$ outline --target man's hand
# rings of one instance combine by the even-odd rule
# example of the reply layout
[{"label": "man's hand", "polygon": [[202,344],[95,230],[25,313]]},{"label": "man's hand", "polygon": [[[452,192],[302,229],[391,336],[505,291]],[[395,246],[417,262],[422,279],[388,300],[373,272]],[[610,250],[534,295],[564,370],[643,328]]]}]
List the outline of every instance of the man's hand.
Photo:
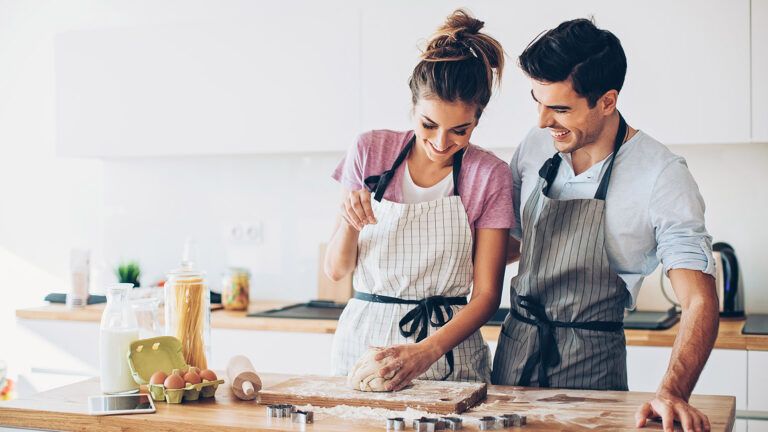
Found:
[{"label": "man's hand", "polygon": [[678,420],[685,432],[706,432],[710,431],[710,424],[707,416],[684,400],[676,396],[657,394],[654,399],[642,405],[637,411],[635,415],[636,421],[636,427],[645,427],[648,418],[652,418],[656,419],[661,418],[663,428],[665,432],[674,432],[674,420]]},{"label": "man's hand", "polygon": [[679,421],[685,431],[710,431],[709,419],[697,409],[689,405],[688,401],[717,337],[719,323],[718,304],[713,276],[698,271],[683,269],[670,269],[668,275],[682,309],[681,320],[673,348],[669,366],[655,397],[640,407],[636,414],[637,426],[641,427],[645,425],[648,418],[661,418],[664,431],[674,431],[674,420]]}]

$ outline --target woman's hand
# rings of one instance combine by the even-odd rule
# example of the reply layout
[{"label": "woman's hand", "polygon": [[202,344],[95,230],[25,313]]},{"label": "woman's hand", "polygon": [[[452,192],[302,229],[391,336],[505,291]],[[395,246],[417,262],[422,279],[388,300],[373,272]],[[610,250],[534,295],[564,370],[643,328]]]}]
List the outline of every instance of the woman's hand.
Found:
[{"label": "woman's hand", "polygon": [[380,377],[385,377],[395,373],[394,377],[390,380],[386,387],[388,391],[398,391],[410,384],[416,378],[428,370],[443,354],[424,340],[418,343],[397,345],[392,346],[384,349],[375,356],[375,360],[379,361],[383,360],[388,364],[379,371]]},{"label": "woman's hand", "polygon": [[375,224],[376,220],[371,205],[371,193],[364,188],[359,190],[348,193],[342,204],[341,214],[346,223],[357,231],[361,231],[366,224]]}]

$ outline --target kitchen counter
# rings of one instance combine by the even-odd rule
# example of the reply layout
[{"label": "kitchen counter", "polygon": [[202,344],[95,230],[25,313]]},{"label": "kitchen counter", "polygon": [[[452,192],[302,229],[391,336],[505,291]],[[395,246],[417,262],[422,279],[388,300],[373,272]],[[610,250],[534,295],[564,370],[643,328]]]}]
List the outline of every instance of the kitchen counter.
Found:
[{"label": "kitchen counter", "polygon": [[[99,394],[99,381],[95,378],[10,402],[0,402],[0,426],[69,431],[211,431],[257,431],[280,430],[335,431],[384,431],[384,417],[397,415],[407,418],[409,431],[411,419],[424,414],[415,411],[397,412],[380,409],[336,407],[332,408],[314,408],[315,422],[304,427],[287,419],[273,419],[266,416],[266,408],[253,401],[241,401],[232,397],[226,384],[219,387],[215,398],[175,405],[157,402],[157,412],[152,414],[109,416],[98,417],[87,415],[86,401],[88,396]],[[639,405],[649,399],[650,393],[525,388],[505,386],[488,386],[488,397],[484,403],[460,415],[464,420],[464,430],[478,430],[476,419],[482,416],[515,413],[527,415],[527,425],[523,428],[530,431],[551,430],[634,430],[634,412]],[[731,431],[734,424],[735,398],[728,396],[702,396],[694,395],[690,402],[708,416],[714,432]],[[262,378],[266,388],[291,377],[287,375],[263,374]],[[655,421],[649,423],[649,430],[661,430],[661,423]]]},{"label": "kitchen counter", "polygon": [[[211,328],[246,330],[334,334],[338,321],[327,320],[246,317],[245,312],[218,310],[211,313]],[[16,315],[18,319],[41,320],[57,320],[99,322],[104,305],[91,305],[79,310],[69,310],[64,304],[52,304],[44,306],[17,310]],[[768,351],[768,335],[741,335],[744,320],[721,319],[719,334],[714,348],[757,351]],[[627,346],[644,346],[671,347],[677,334],[679,323],[667,330],[625,330]],[[250,304],[249,312],[261,311],[284,306],[295,302],[275,301],[257,301]],[[487,341],[497,342],[500,331],[500,326],[485,326],[480,330]]]}]

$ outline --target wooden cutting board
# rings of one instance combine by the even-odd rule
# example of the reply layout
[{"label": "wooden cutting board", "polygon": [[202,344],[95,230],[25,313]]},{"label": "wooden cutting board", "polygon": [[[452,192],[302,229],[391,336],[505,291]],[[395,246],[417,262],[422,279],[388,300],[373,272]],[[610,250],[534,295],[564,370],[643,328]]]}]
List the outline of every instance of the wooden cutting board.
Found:
[{"label": "wooden cutting board", "polygon": [[322,407],[331,407],[339,405],[362,406],[395,410],[416,409],[438,414],[462,413],[486,398],[487,385],[483,383],[475,383],[440,381],[414,381],[412,386],[397,392],[364,392],[347,388],[346,377],[306,376],[290,379],[261,391],[259,403],[264,404],[287,403],[297,405],[310,405]]}]

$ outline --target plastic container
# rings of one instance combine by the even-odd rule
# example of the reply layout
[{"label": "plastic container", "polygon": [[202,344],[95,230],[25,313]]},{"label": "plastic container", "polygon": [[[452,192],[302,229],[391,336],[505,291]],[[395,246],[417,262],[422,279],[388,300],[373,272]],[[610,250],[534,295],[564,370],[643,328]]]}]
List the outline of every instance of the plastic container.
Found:
[{"label": "plastic container", "polygon": [[169,273],[165,285],[165,334],[177,338],[181,343],[183,356],[186,363],[203,369],[207,369],[207,360],[210,356],[210,292],[203,272],[197,269],[191,257],[194,255],[194,245],[188,241],[186,245],[181,267]]},{"label": "plastic container", "polygon": [[130,349],[131,343],[139,339],[139,332],[135,314],[128,301],[129,293],[132,288],[132,284],[115,284],[108,287],[107,292],[107,304],[103,312],[100,326],[99,347],[99,353],[101,388],[102,392],[108,394],[133,393],[138,391],[139,387],[133,379],[126,357]]},{"label": "plastic container", "polygon": [[209,381],[205,380],[198,384],[187,384],[183,389],[167,389],[162,385],[148,383],[154,372],[163,371],[167,376],[177,371],[187,372],[190,368],[184,361],[181,342],[177,338],[166,336],[152,338],[137,340],[130,345],[130,351],[127,357],[132,376],[136,383],[148,386],[149,393],[155,401],[165,401],[169,403],[180,403],[184,401],[191,401],[214,396],[219,385],[224,383],[224,380]]},{"label": "plastic container", "polygon": [[224,308],[228,310],[247,310],[249,303],[250,274],[247,269],[232,267],[222,276],[222,284],[221,301]]}]

